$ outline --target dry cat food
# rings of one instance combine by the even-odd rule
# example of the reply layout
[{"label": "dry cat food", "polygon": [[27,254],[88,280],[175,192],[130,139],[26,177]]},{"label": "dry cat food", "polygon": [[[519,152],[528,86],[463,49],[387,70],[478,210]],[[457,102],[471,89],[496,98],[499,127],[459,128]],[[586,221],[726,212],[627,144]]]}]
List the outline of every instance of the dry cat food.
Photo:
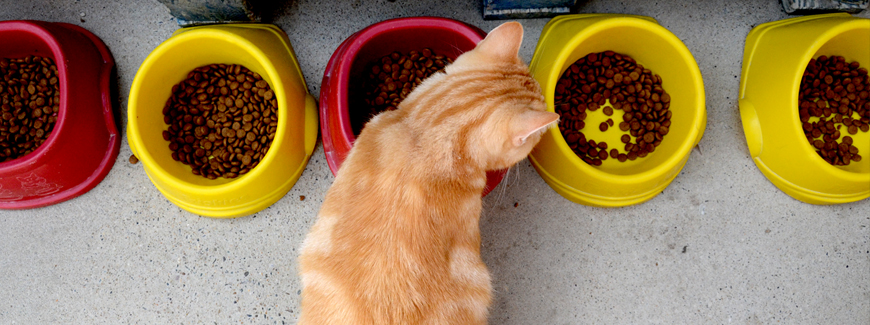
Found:
[{"label": "dry cat food", "polygon": [[[609,51],[597,53],[591,53],[572,64],[563,74],[556,85],[555,96],[555,110],[561,117],[559,124],[560,131],[575,154],[588,164],[598,166],[609,157],[623,162],[645,157],[660,145],[671,124],[670,95],[662,88],[662,78],[639,64],[629,56]],[[602,133],[615,126],[622,132],[629,131],[620,138],[625,151],[621,152],[613,145],[587,138],[582,131],[586,126],[587,111],[595,111],[601,108],[606,116],[612,116],[616,110],[623,110],[622,121],[617,123],[611,117],[597,126]]]},{"label": "dry cat food", "polygon": [[418,85],[425,79],[452,62],[451,58],[434,53],[431,49],[426,48],[420,51],[411,51],[406,54],[398,52],[394,52],[381,58],[368,66],[366,78],[363,82],[363,101],[366,105],[364,109],[353,111],[356,115],[351,121],[354,134],[358,135],[365,123],[380,112],[387,110],[394,110],[403,99]]},{"label": "dry cat food", "polygon": [[15,59],[0,58],[0,103],[2,110],[0,117],[0,162],[13,160],[33,152],[47,139],[55,124],[59,110],[60,96],[56,65],[52,58],[33,56]]},{"label": "dry cat food", "polygon": [[861,68],[858,62],[847,63],[844,57],[838,56],[827,57],[823,55],[815,59],[811,59],[805,71],[800,86],[799,103],[799,115],[807,139],[821,157],[832,165],[847,165],[854,161],[861,161],[862,157],[858,152],[858,148],[854,146],[852,137],[846,134],[854,135],[858,132],[868,132],[870,128],[870,83],[867,69]]},{"label": "dry cat food", "polygon": [[162,135],[168,141],[173,159],[191,166],[193,174],[213,179],[220,177],[235,178],[248,172],[257,165],[266,154],[274,138],[278,123],[278,107],[274,92],[261,76],[240,65],[214,64],[193,69],[186,78],[172,88],[172,93],[163,110],[164,122],[170,126]]}]

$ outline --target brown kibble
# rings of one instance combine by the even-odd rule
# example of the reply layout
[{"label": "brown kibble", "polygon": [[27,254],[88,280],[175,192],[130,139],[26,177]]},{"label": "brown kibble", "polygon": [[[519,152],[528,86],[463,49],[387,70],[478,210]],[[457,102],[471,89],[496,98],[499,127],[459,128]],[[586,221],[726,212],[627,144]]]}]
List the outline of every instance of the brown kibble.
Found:
[{"label": "brown kibble", "polygon": [[[164,140],[169,141],[173,159],[191,166],[191,173],[210,179],[238,177],[248,172],[257,165],[271,144],[277,124],[276,101],[262,99],[272,96],[268,83],[259,75],[238,65],[222,66],[212,65],[195,69],[196,73],[191,73],[188,78],[172,88],[172,96],[164,108],[164,121],[170,126],[164,134]],[[258,138],[257,132],[263,136],[264,142],[254,141]],[[181,100],[186,96],[196,96],[189,101]],[[255,122],[259,125],[265,124],[255,131],[253,126]]]},{"label": "brown kibble", "polygon": [[598,53],[591,53],[587,55],[587,61],[592,62],[596,62],[598,59]]},{"label": "brown kibble", "polygon": [[[364,103],[367,107],[359,110],[353,110],[350,120],[352,129],[355,135],[359,134],[364,124],[372,117],[383,111],[395,109],[400,103],[421,81],[453,61],[449,58],[435,53],[429,48],[424,51],[411,51],[407,53],[393,52],[372,63],[371,74],[361,80],[360,97],[354,100]],[[271,99],[273,95],[268,92],[263,95]]]},{"label": "brown kibble", "polygon": [[594,147],[587,149],[587,154],[593,158],[598,156],[598,150]]},{"label": "brown kibble", "polygon": [[657,132],[663,136],[667,135],[669,132],[669,128],[666,126],[660,126]]},{"label": "brown kibble", "polygon": [[619,153],[617,149],[611,149],[610,152],[610,157],[616,159],[618,157]]},{"label": "brown kibble", "polygon": [[851,145],[853,142],[853,138],[849,136],[844,136],[842,140],[842,143],[844,143],[848,145]]},{"label": "brown kibble", "polygon": [[664,93],[660,95],[660,101],[664,103],[669,103],[670,101],[670,95],[666,93]]},{"label": "brown kibble", "polygon": [[59,101],[60,97],[59,84],[56,77],[57,68],[52,58],[33,56],[27,56],[22,58],[0,58],[0,106],[2,106],[2,119],[0,119],[0,163],[16,159],[35,151],[49,136],[57,120],[57,116],[52,114],[59,112]]},{"label": "brown kibble", "polygon": [[131,155],[128,160],[130,164],[136,164],[140,161],[139,160],[135,155]]},{"label": "brown kibble", "polygon": [[852,145],[853,138],[847,135],[839,138],[847,133],[854,135],[860,130],[870,128],[859,119],[852,119],[851,116],[856,112],[866,122],[869,114],[865,114],[870,107],[870,102],[866,102],[867,94],[862,97],[861,93],[867,86],[867,69],[861,68],[858,62],[848,62],[841,56],[820,56],[808,64],[801,82],[799,98],[800,104],[799,111],[802,122],[809,122],[809,117],[822,117],[818,122],[812,122],[809,126],[803,125],[805,135],[821,157],[833,165],[847,165],[854,161],[859,161],[860,157],[856,159],[858,149]]},{"label": "brown kibble", "polygon": [[[601,164],[603,148],[596,146],[604,143],[589,139],[571,142],[579,137],[571,135],[585,125],[586,111],[595,112],[599,107],[606,116],[611,116],[617,108],[623,110],[622,121],[616,122],[611,117],[599,125],[599,131],[604,132],[611,127],[618,126],[622,132],[631,131],[620,136],[620,140],[625,144],[626,152],[620,161],[631,160],[646,156],[661,144],[671,122],[670,97],[662,86],[662,79],[627,56],[609,51],[598,53],[592,53],[572,64],[557,82],[555,94],[556,110],[562,117],[559,128],[572,150],[585,162],[592,165]],[[619,159],[619,152],[611,150],[609,157]],[[638,142],[637,146],[631,143],[633,137],[637,137]],[[605,65],[610,61],[611,66]]]}]

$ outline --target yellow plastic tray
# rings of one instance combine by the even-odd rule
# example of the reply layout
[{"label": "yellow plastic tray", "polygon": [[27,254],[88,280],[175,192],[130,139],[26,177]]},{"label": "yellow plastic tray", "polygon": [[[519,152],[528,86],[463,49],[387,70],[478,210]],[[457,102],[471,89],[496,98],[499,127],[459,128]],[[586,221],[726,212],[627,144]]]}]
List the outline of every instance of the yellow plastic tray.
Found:
[{"label": "yellow plastic tray", "polygon": [[[554,111],[554,96],[556,83],[564,71],[578,59],[590,53],[609,50],[628,55],[662,77],[665,90],[671,95],[672,124],[668,135],[656,151],[644,158],[623,163],[611,158],[598,167],[588,165],[574,154],[557,128],[550,129],[530,155],[530,161],[544,180],[557,192],[571,201],[591,206],[616,207],[637,204],[653,198],[671,183],[685,164],[693,147],[700,141],[706,126],[705,96],[701,73],[691,53],[677,37],[649,17],[613,14],[582,14],[560,16],[553,19],[544,27],[530,66],[531,72],[541,85],[550,111]],[[620,145],[619,138],[622,134],[617,127],[603,134],[594,127],[588,127],[583,130],[586,136]],[[589,113],[586,125],[595,125],[606,119],[601,110]],[[622,121],[621,114],[614,114],[616,124]]]},{"label": "yellow plastic tray", "polygon": [[843,55],[847,61],[858,61],[862,67],[870,67],[870,19],[857,18],[845,13],[838,13],[794,18],[762,24],[751,30],[746,39],[740,84],[739,107],[750,155],[758,168],[773,184],[795,199],[812,204],[833,204],[851,202],[867,198],[870,194],[870,133],[862,132],[851,136],[863,159],[846,166],[833,166],[822,159],[814,150],[806,139],[801,124],[798,109],[798,94],[801,78],[810,59],[823,55]]},{"label": "yellow plastic tray", "polygon": [[[267,24],[228,24],[222,25],[184,28],[177,31],[150,54],[142,64],[132,84],[128,106],[128,141],[134,154],[140,159],[148,176],[160,192],[169,200],[185,210],[204,216],[225,218],[252,214],[266,208],[284,196],[292,187],[303,171],[315,147],[318,130],[318,117],[315,100],[308,92],[293,50],[285,33],[276,26]],[[168,144],[162,137],[162,131],[169,128],[163,121],[162,109],[170,94],[172,86],[184,79],[192,69],[214,63],[239,64],[259,74],[269,83],[277,98],[279,122],[276,135],[268,152],[257,167],[246,174],[235,179],[220,178],[212,180],[192,174],[190,167],[172,159]]]}]

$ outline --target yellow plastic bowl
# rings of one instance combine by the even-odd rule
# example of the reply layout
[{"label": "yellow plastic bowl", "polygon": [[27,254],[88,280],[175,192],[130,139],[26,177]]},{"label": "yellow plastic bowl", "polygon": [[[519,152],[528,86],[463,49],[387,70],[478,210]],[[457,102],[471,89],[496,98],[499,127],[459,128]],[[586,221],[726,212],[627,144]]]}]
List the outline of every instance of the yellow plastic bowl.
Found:
[{"label": "yellow plastic bowl", "polygon": [[[227,25],[184,28],[177,31],[150,54],[142,64],[132,84],[128,106],[128,141],[134,154],[140,159],[148,176],[160,192],[173,203],[186,210],[204,216],[225,218],[253,214],[273,204],[288,192],[301,174],[315,146],[318,130],[318,117],[315,100],[309,95],[300,69],[286,34],[276,26],[265,24],[227,24]],[[167,143],[161,133],[169,128],[163,121],[162,109],[170,96],[172,86],[184,79],[191,70],[201,66],[221,63],[242,65],[262,76],[274,91],[278,102],[278,125],[276,135],[269,150],[258,166],[236,179],[221,179],[211,180],[191,173],[191,167],[173,160]]]},{"label": "yellow plastic bowl", "polygon": [[[649,17],[609,14],[563,15],[553,19],[544,27],[530,66],[531,72],[541,85],[550,111],[554,111],[555,86],[563,72],[578,59],[590,53],[610,50],[630,56],[663,79],[663,87],[671,96],[672,123],[669,133],[659,147],[647,157],[621,163],[614,159],[606,159],[601,166],[589,166],[574,154],[557,128],[550,129],[530,155],[530,161],[544,180],[559,194],[572,201],[587,205],[606,207],[617,207],[641,203],[658,195],[674,179],[685,164],[693,147],[701,140],[706,124],[705,98],[701,74],[691,53],[677,37]],[[603,133],[595,127],[587,127],[582,130],[589,138],[605,141],[622,151],[620,136],[627,133],[615,128]],[[588,113],[586,125],[596,126],[607,118],[600,110]],[[622,122],[622,113],[615,113],[612,117],[617,124]]]},{"label": "yellow plastic bowl", "polygon": [[833,204],[857,201],[870,196],[870,133],[862,132],[851,136],[863,159],[846,166],[833,166],[822,159],[808,142],[802,129],[798,109],[798,94],[802,76],[810,59],[823,55],[829,56],[836,55],[843,56],[848,61],[858,61],[862,67],[870,68],[870,19],[856,18],[844,13],[800,17],[765,23],[751,30],[747,37],[743,60],[739,100],[739,107],[750,155],[761,172],[776,186],[795,199],[812,204]]}]

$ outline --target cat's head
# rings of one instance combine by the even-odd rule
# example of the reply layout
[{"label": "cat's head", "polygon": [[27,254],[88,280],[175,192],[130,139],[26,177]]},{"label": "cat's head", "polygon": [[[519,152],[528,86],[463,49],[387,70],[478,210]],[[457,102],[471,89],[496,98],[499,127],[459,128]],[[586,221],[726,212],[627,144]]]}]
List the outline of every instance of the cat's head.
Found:
[{"label": "cat's head", "polygon": [[527,156],[540,139],[544,131],[558,120],[559,114],[546,111],[546,104],[539,85],[530,75],[527,67],[518,55],[523,36],[523,28],[518,22],[508,22],[494,29],[472,50],[461,55],[450,65],[445,68],[445,74],[435,76],[417,88],[426,92],[429,98],[422,98],[416,89],[405,101],[417,102],[428,101],[421,106],[429,106],[426,126],[438,136],[452,139],[456,144],[455,150],[460,159],[474,159],[488,170],[503,169],[513,165]]}]

